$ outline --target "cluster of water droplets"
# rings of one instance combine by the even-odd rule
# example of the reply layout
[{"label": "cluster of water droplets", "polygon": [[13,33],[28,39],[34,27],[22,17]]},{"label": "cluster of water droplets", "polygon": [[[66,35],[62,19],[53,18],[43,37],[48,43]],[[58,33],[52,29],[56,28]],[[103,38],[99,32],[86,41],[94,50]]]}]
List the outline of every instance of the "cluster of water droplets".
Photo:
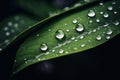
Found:
[{"label": "cluster of water droplets", "polygon": [[[58,53],[60,53],[55,55],[58,56],[60,54],[60,55],[64,53],[64,54],[68,54],[70,52],[60,48],[62,48],[62,46],[64,46],[73,42],[76,42],[82,40],[87,37],[89,36],[87,35],[98,34],[94,37],[88,38],[88,42],[82,43],[78,43],[79,47],[75,47],[72,48],[74,50],[80,49],[78,48],[80,47],[83,48],[90,44],[92,40],[94,41],[95,39],[98,43],[99,40],[99,42],[103,40],[104,39],[108,40],[109,39],[110,39],[113,33],[114,33],[111,27],[109,26],[111,25],[115,24],[113,25],[118,26],[120,23],[120,21],[118,20],[117,20],[113,22],[105,22],[105,24],[100,26],[97,26],[93,29],[87,31],[85,27],[88,27],[86,26],[79,21],[78,18],[75,18],[70,22],[74,25],[73,30],[75,32],[79,34],[75,36],[73,36],[68,40],[63,41],[66,36],[67,38],[67,34],[65,32],[65,30],[60,29],[56,30],[55,34],[54,32],[55,36],[54,38],[59,41],[61,42],[62,41],[64,42],[60,43],[59,43],[51,49],[49,49],[49,47],[47,43],[41,43],[40,46],[40,51],[44,52],[43,53],[39,55],[38,54],[36,58],[39,60],[41,60],[40,57],[41,56],[45,54],[48,55],[48,54],[56,52]],[[96,17],[98,14],[99,13],[99,15],[102,15],[102,18],[107,19],[109,19],[110,16],[108,12],[100,11],[100,12],[96,12],[96,10],[94,9],[89,9],[87,15],[88,19],[91,19],[88,21],[90,25],[91,23],[92,25],[93,21],[92,19],[95,19],[95,22],[98,23],[102,22],[101,18],[98,18]],[[115,8],[111,5],[109,5],[108,7],[107,5],[107,10],[109,11],[113,11],[114,9]],[[105,7],[103,2],[100,2],[99,4],[100,6],[104,6]],[[66,31],[68,33],[71,31],[73,31],[68,29]],[[81,4],[76,4],[75,7],[79,6]],[[68,26],[68,23],[65,23],[64,26]],[[69,7],[66,7],[66,10],[69,10]],[[68,48],[68,49],[72,50],[71,49],[71,48],[69,45]],[[89,2],[89,0],[85,0],[83,1]],[[116,4],[114,1],[112,4]],[[50,31],[51,31],[51,29],[47,30]],[[114,14],[116,13],[114,10]],[[39,36],[38,33],[37,35]]]}]

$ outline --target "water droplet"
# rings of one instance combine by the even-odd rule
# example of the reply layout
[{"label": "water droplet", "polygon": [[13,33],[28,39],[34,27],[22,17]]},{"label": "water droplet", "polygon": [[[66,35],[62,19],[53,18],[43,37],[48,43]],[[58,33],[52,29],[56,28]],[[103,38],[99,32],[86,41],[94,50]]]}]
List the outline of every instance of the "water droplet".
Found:
[{"label": "water droplet", "polygon": [[55,37],[59,40],[63,39],[65,35],[63,31],[64,30],[57,30],[55,34]]},{"label": "water droplet", "polygon": [[108,6],[108,10],[111,10],[109,11],[113,10],[113,7],[112,6]]},{"label": "water droplet", "polygon": [[93,32],[96,32],[98,30],[94,29]]},{"label": "water droplet", "polygon": [[75,37],[72,37],[71,40],[75,40]]},{"label": "water droplet", "polygon": [[43,43],[42,43],[40,47],[40,50],[43,51],[47,51],[48,49],[48,48],[47,44]]},{"label": "water droplet", "polygon": [[85,37],[82,35],[81,34],[79,38],[82,39]]},{"label": "water droplet", "polygon": [[5,34],[6,36],[10,36],[10,32],[6,32]]},{"label": "water droplet", "polygon": [[99,5],[102,6],[103,4],[104,3],[100,2]]},{"label": "water droplet", "polygon": [[110,29],[107,29],[109,30],[105,33],[108,35],[110,35],[114,32]]},{"label": "water droplet", "polygon": [[18,16],[16,16],[14,17],[16,21],[19,20],[20,17]]},{"label": "water droplet", "polygon": [[115,12],[114,10],[114,14],[117,14],[116,10]]},{"label": "water droplet", "polygon": [[67,23],[63,24],[66,25],[67,25]]},{"label": "water droplet", "polygon": [[8,26],[12,26],[12,22],[8,22]]},{"label": "water droplet", "polygon": [[104,18],[108,18],[109,16],[109,14],[105,12],[103,15]]},{"label": "water droplet", "polygon": [[84,26],[82,24],[78,24],[75,29],[77,32],[82,32],[84,30]]},{"label": "water droplet", "polygon": [[86,2],[90,2],[90,0],[83,0]]},{"label": "water droplet", "polygon": [[88,13],[89,18],[90,17],[94,17],[96,15],[94,11],[92,10],[91,9]]},{"label": "water droplet", "polygon": [[52,29],[48,29],[49,33],[51,30]]},{"label": "water droplet", "polygon": [[69,7],[65,7],[64,10],[66,11],[70,9]]},{"label": "water droplet", "polygon": [[55,49],[53,49],[52,52],[55,52]]},{"label": "water droplet", "polygon": [[35,36],[39,37],[41,35],[38,34]]},{"label": "water droplet", "polygon": [[78,7],[82,4],[78,3],[77,3],[73,6],[76,7]]},{"label": "water droplet", "polygon": [[7,31],[8,29],[8,27],[4,27],[4,31]]},{"label": "water droplet", "polygon": [[76,24],[77,22],[76,18],[75,20],[74,18],[73,23]]},{"label": "water droplet", "polygon": [[85,47],[85,44],[81,44],[81,47]]},{"label": "water droplet", "polygon": [[113,3],[112,1],[112,4],[116,4],[115,0]]},{"label": "water droplet", "polygon": [[120,22],[119,21],[115,21],[114,24],[115,26],[116,24],[116,26],[120,24]]},{"label": "water droplet", "polygon": [[14,25],[15,28],[18,28],[18,24],[16,22]]},{"label": "water droplet", "polygon": [[91,21],[90,19],[89,23],[93,23],[92,19]]},{"label": "water droplet", "polygon": [[70,32],[71,31],[67,29],[66,32]]},{"label": "water droplet", "polygon": [[11,33],[14,33],[16,31],[13,29],[11,29]]},{"label": "water droplet", "polygon": [[77,50],[79,48],[74,47],[73,50]]},{"label": "water droplet", "polygon": [[96,40],[101,40],[102,39],[101,35],[98,35],[96,38]]},{"label": "water droplet", "polygon": [[0,48],[0,51],[2,51],[2,48]]},{"label": "water droplet", "polygon": [[96,19],[96,22],[100,22],[100,19]]},{"label": "water droplet", "polygon": [[9,40],[5,40],[4,43],[9,43]]},{"label": "water droplet", "polygon": [[103,14],[103,12],[100,12],[100,14]]},{"label": "water droplet", "polygon": [[65,51],[62,49],[60,49],[59,52],[61,54]]},{"label": "water droplet", "polygon": [[106,36],[106,38],[107,40],[111,38],[110,36]]}]

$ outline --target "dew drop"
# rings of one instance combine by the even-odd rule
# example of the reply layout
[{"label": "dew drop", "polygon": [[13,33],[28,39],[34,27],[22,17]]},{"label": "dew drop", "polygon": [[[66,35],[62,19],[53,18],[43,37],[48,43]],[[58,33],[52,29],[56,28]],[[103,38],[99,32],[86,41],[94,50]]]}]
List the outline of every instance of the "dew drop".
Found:
[{"label": "dew drop", "polygon": [[67,28],[66,32],[70,32],[69,28],[68,30]]},{"label": "dew drop", "polygon": [[109,11],[113,10],[113,7],[112,6],[108,6],[108,10],[111,10]]},{"label": "dew drop", "polygon": [[96,22],[100,22],[100,19],[96,19]]},{"label": "dew drop", "polygon": [[117,14],[116,10],[115,12],[114,10],[114,14]]},{"label": "dew drop", "polygon": [[88,3],[89,2],[91,1],[89,0],[83,0]]},{"label": "dew drop", "polygon": [[75,18],[73,21],[74,25],[75,24],[78,22]]},{"label": "dew drop", "polygon": [[120,24],[120,22],[119,21],[115,21],[114,24],[115,26],[116,24],[116,26]]},{"label": "dew drop", "polygon": [[78,7],[82,4],[78,3],[77,3],[73,6],[76,7]]},{"label": "dew drop", "polygon": [[4,27],[4,31],[7,31],[8,29],[8,27]]},{"label": "dew drop", "polygon": [[103,14],[103,12],[100,12],[100,14]]},{"label": "dew drop", "polygon": [[89,23],[93,23],[92,19],[91,21],[90,19]]},{"label": "dew drop", "polygon": [[2,48],[0,48],[0,51],[2,51]]},{"label": "dew drop", "polygon": [[96,38],[96,40],[101,40],[102,39],[101,35],[98,35]]},{"label": "dew drop", "polygon": [[75,37],[72,37],[71,40],[75,40]]},{"label": "dew drop", "polygon": [[10,36],[10,32],[6,32],[5,34],[6,36]]},{"label": "dew drop", "polygon": [[62,49],[60,49],[59,52],[61,54],[65,51]]},{"label": "dew drop", "polygon": [[35,36],[39,37],[41,35],[38,34]]},{"label": "dew drop", "polygon": [[104,18],[108,18],[109,16],[109,14],[105,12],[103,15]]},{"label": "dew drop", "polygon": [[99,5],[102,6],[103,4],[104,3],[100,2]]},{"label": "dew drop", "polygon": [[47,44],[43,43],[42,43],[40,47],[40,50],[43,51],[47,51],[48,49],[48,48]]},{"label": "dew drop", "polygon": [[65,35],[63,31],[64,30],[57,30],[55,34],[55,37],[59,40],[63,39]]},{"label": "dew drop", "polygon": [[12,22],[8,22],[8,26],[12,26]]},{"label": "dew drop", "polygon": [[98,30],[94,29],[93,32],[96,32]]},{"label": "dew drop", "polygon": [[81,44],[81,47],[85,47],[85,44]]},{"label": "dew drop", "polygon": [[92,10],[91,9],[88,13],[89,18],[90,17],[94,17],[96,15],[94,11]]},{"label": "dew drop", "polygon": [[14,25],[15,28],[18,28],[18,24],[16,22]]},{"label": "dew drop", "polygon": [[70,9],[69,7],[65,7],[64,10],[66,11]]},{"label": "dew drop", "polygon": [[111,38],[110,36],[106,36],[106,38],[107,40]]},{"label": "dew drop", "polygon": [[106,33],[107,35],[111,35],[113,32],[110,28]]},{"label": "dew drop", "polygon": [[84,30],[84,26],[82,24],[78,24],[75,29],[77,32],[82,32]]},{"label": "dew drop", "polygon": [[82,39],[85,37],[82,35],[81,34],[79,38]]}]

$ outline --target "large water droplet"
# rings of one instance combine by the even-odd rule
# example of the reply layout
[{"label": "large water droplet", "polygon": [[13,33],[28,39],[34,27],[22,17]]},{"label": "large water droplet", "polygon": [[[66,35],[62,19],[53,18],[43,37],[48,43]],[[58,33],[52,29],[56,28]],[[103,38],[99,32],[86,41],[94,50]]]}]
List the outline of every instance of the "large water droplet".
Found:
[{"label": "large water droplet", "polygon": [[109,14],[105,12],[103,15],[104,18],[108,18],[109,16]]},{"label": "large water droplet", "polygon": [[102,39],[101,35],[98,35],[96,38],[96,40],[101,40]]},{"label": "large water droplet", "polygon": [[82,24],[78,24],[75,29],[77,32],[82,32],[84,30],[84,26]]},{"label": "large water droplet", "polygon": [[110,29],[107,29],[109,30],[105,33],[108,35],[110,35],[114,32]]},{"label": "large water droplet", "polygon": [[88,13],[89,18],[90,17],[94,17],[96,15],[94,11],[92,10],[91,9]]},{"label": "large water droplet", "polygon": [[40,50],[43,51],[47,51],[48,49],[48,48],[47,44],[43,43],[42,43],[40,47]]},{"label": "large water droplet", "polygon": [[65,51],[62,49],[60,49],[59,52],[61,54]]},{"label": "large water droplet", "polygon": [[57,30],[55,34],[55,37],[59,40],[63,39],[65,35],[63,31],[64,30]]}]

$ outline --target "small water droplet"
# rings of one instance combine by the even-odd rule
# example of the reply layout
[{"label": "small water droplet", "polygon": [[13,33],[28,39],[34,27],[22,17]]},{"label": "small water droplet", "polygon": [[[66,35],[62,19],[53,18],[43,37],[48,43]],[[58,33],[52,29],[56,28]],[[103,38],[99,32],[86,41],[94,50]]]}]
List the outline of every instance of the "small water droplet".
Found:
[{"label": "small water droplet", "polygon": [[12,26],[12,22],[8,22],[8,26]]},{"label": "small water droplet", "polygon": [[106,38],[107,40],[111,38],[110,36],[106,36]]},{"label": "small water droplet", "polygon": [[116,26],[120,24],[120,22],[119,21],[115,21],[114,24],[115,26],[116,24]]},{"label": "small water droplet", "polygon": [[102,39],[101,35],[98,35],[96,38],[96,40],[101,40]]},{"label": "small water droplet", "polygon": [[105,33],[108,35],[110,35],[114,32],[110,29],[107,29],[109,30]]},{"label": "small water droplet", "polygon": [[14,33],[16,31],[13,29],[11,29],[11,33]]},{"label": "small water droplet", "polygon": [[52,52],[55,52],[55,49],[53,49]]},{"label": "small water droplet", "polygon": [[71,31],[67,29],[66,32],[70,32]]},{"label": "small water droplet", "polygon": [[104,3],[100,2],[99,5],[102,6],[103,4]]},{"label": "small water droplet", "polygon": [[8,27],[4,27],[4,31],[7,31],[8,29]]},{"label": "small water droplet", "polygon": [[73,50],[77,50],[79,48],[74,47]]},{"label": "small water droplet", "polygon": [[82,4],[78,3],[77,3],[73,6],[76,7],[78,7]]},{"label": "small water droplet", "polygon": [[91,9],[88,13],[89,18],[90,17],[94,17],[96,15],[94,11],[92,10]]},{"label": "small water droplet", "polygon": [[64,10],[66,11],[70,9],[69,7],[65,7]]},{"label": "small water droplet", "polygon": [[91,1],[89,0],[83,0],[88,3],[89,2]]},{"label": "small water droplet", "polygon": [[93,23],[93,21],[91,20],[89,20],[89,23]]},{"label": "small water droplet", "polygon": [[2,48],[0,48],[0,51],[2,51]]},{"label": "small water droplet", "polygon": [[14,25],[15,28],[18,28],[18,24],[16,22]]},{"label": "small water droplet", "polygon": [[81,34],[79,38],[82,39],[85,37],[82,35]]},{"label": "small water droplet", "polygon": [[60,49],[59,52],[61,54],[65,51],[62,49]]},{"label": "small water droplet", "polygon": [[114,11],[114,14],[117,14],[117,11]]},{"label": "small water droplet", "polygon": [[84,26],[82,24],[78,24],[75,29],[77,32],[82,32],[84,30]]},{"label": "small water droplet", "polygon": [[16,21],[19,20],[20,17],[19,16],[15,16],[14,18]]},{"label": "small water droplet", "polygon": [[75,25],[77,23],[77,19],[74,19],[73,22]]},{"label": "small water droplet", "polygon": [[96,19],[96,22],[100,22],[100,19]]},{"label": "small water droplet", "polygon": [[85,47],[85,44],[81,44],[81,47]]},{"label": "small water droplet", "polygon": [[112,1],[112,4],[116,4],[115,0],[113,3]]},{"label": "small water droplet", "polygon": [[103,12],[100,12],[100,14],[103,14]]},{"label": "small water droplet", "polygon": [[49,33],[51,30],[52,29],[48,29]]},{"label": "small water droplet", "polygon": [[39,37],[41,35],[38,34],[35,36]]},{"label": "small water droplet", "polygon": [[109,11],[113,10],[113,7],[112,6],[108,6],[108,10],[111,10]]},{"label": "small water droplet", "polygon": [[6,32],[5,34],[6,36],[10,36],[10,32]]},{"label": "small water droplet", "polygon": [[104,18],[108,18],[109,16],[109,14],[105,12],[103,15]]},{"label": "small water droplet", "polygon": [[75,37],[72,37],[71,40],[75,40]]},{"label": "small water droplet", "polygon": [[47,51],[48,49],[48,48],[47,44],[43,43],[42,43],[40,47],[40,50],[43,51]]},{"label": "small water droplet", "polygon": [[65,35],[63,31],[64,30],[57,30],[55,34],[55,37],[59,40],[63,39]]},{"label": "small water droplet", "polygon": [[93,32],[96,32],[98,30],[94,29]]},{"label": "small water droplet", "polygon": [[66,25],[67,25],[67,23],[63,24]]},{"label": "small water droplet", "polygon": [[7,43],[5,44],[9,43],[9,40],[5,40],[4,43]]}]

